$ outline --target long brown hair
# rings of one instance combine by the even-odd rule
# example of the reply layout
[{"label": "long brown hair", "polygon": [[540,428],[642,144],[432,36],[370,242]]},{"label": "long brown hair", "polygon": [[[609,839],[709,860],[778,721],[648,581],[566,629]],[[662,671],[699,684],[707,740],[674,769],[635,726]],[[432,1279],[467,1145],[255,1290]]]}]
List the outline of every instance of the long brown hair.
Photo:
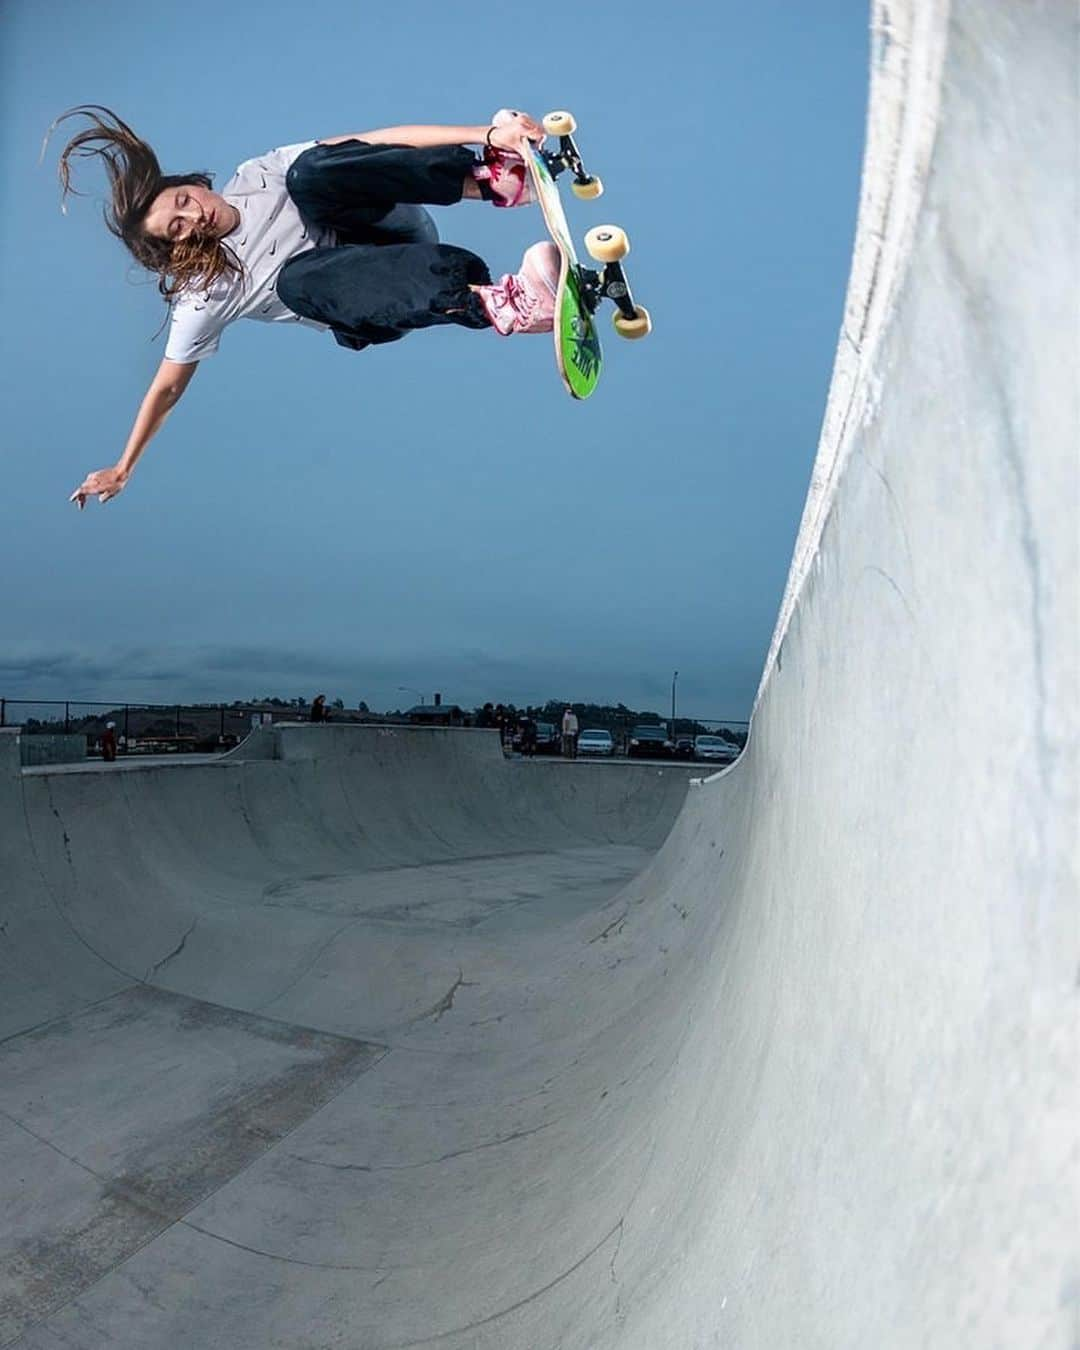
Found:
[{"label": "long brown hair", "polygon": [[58,168],[64,210],[68,194],[81,195],[71,184],[71,159],[97,157],[103,162],[110,182],[111,198],[102,212],[108,230],[121,240],[139,264],[157,275],[159,293],[170,303],[183,292],[209,285],[222,276],[242,275],[243,267],[233,251],[220,239],[194,232],[182,241],[161,240],[145,232],[145,219],[156,197],[167,188],[194,184],[211,189],[212,175],[204,172],[165,176],[152,148],[115,114],[101,105],[80,105],[61,114],[48,130],[46,142],[59,122],[76,115],[85,117],[92,124],[72,137],[61,152]]}]

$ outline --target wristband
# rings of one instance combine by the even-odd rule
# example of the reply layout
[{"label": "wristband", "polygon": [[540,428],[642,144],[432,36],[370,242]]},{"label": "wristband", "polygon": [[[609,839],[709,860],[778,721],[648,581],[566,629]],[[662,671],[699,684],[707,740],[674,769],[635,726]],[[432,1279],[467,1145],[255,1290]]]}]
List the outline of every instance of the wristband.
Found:
[{"label": "wristband", "polygon": [[494,125],[489,128],[485,140],[486,145],[490,149],[496,149],[492,144],[491,137],[496,128]]}]

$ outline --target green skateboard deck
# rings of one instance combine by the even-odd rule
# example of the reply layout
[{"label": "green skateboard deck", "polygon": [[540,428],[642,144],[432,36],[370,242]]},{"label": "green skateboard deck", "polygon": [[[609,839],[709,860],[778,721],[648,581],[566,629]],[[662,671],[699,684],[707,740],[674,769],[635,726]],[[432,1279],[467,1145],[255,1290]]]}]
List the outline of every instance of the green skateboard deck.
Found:
[{"label": "green skateboard deck", "polygon": [[561,254],[560,275],[556,299],[556,318],[553,332],[557,367],[567,390],[575,399],[588,398],[596,388],[602,369],[602,351],[593,315],[583,298],[581,272],[557,186],[544,158],[537,148],[526,142],[523,149],[536,197],[552,239]]}]

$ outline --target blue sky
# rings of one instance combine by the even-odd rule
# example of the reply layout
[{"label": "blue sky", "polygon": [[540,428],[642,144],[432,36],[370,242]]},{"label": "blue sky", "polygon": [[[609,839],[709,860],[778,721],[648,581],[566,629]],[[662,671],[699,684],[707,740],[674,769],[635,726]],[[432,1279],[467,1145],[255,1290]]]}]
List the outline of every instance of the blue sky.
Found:
[{"label": "blue sky", "polygon": [[[471,8],[425,0],[394,7],[330,0],[306,13],[273,0],[200,10],[125,0],[7,0],[0,18],[0,279],[7,319],[0,340],[6,384],[0,546],[5,581],[0,694],[10,698],[227,699],[315,692],[383,708],[408,702],[399,685],[460,702],[595,699],[664,709],[678,668],[680,713],[747,717],[782,591],[823,414],[853,239],[866,100],[867,8],[857,2],[601,4],[569,13],[586,64],[549,56],[558,21],[536,8]],[[88,194],[61,215],[55,169],[61,134],[38,164],[43,133],[59,111],[83,101],[109,105],[153,145],[167,172],[210,169],[221,187],[238,162],[276,145],[398,123],[481,123],[500,105],[574,111],[586,164],[606,181],[602,199],[567,207],[578,238],[594,223],[618,222],[631,236],[630,281],[655,322],[646,342],[606,341],[604,381],[587,404],[562,393],[547,337],[509,339],[447,327],[357,355],[322,334],[240,321],[229,328],[117,501],[79,514],[66,498],[89,470],[115,463],[162,350],[162,301],[99,219],[104,177],[88,164],[78,182]],[[466,203],[435,212],[443,238],[480,252],[496,272],[511,270],[543,229],[535,212]]]}]

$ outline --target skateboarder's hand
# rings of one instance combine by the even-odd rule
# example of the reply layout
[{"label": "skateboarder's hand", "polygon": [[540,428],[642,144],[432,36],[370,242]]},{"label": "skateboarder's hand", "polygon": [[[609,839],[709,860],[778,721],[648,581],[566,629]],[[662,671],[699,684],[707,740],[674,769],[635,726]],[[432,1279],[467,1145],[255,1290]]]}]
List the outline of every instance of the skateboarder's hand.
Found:
[{"label": "skateboarder's hand", "polygon": [[81,485],[72,494],[69,500],[77,504],[80,510],[84,509],[88,497],[97,496],[103,504],[116,496],[122,491],[127,481],[127,475],[115,467],[111,467],[90,473]]},{"label": "skateboarder's hand", "polygon": [[512,120],[501,123],[490,132],[490,143],[496,148],[512,151],[518,151],[522,139],[538,142],[544,139],[545,133],[542,125],[526,113],[515,111]]}]

